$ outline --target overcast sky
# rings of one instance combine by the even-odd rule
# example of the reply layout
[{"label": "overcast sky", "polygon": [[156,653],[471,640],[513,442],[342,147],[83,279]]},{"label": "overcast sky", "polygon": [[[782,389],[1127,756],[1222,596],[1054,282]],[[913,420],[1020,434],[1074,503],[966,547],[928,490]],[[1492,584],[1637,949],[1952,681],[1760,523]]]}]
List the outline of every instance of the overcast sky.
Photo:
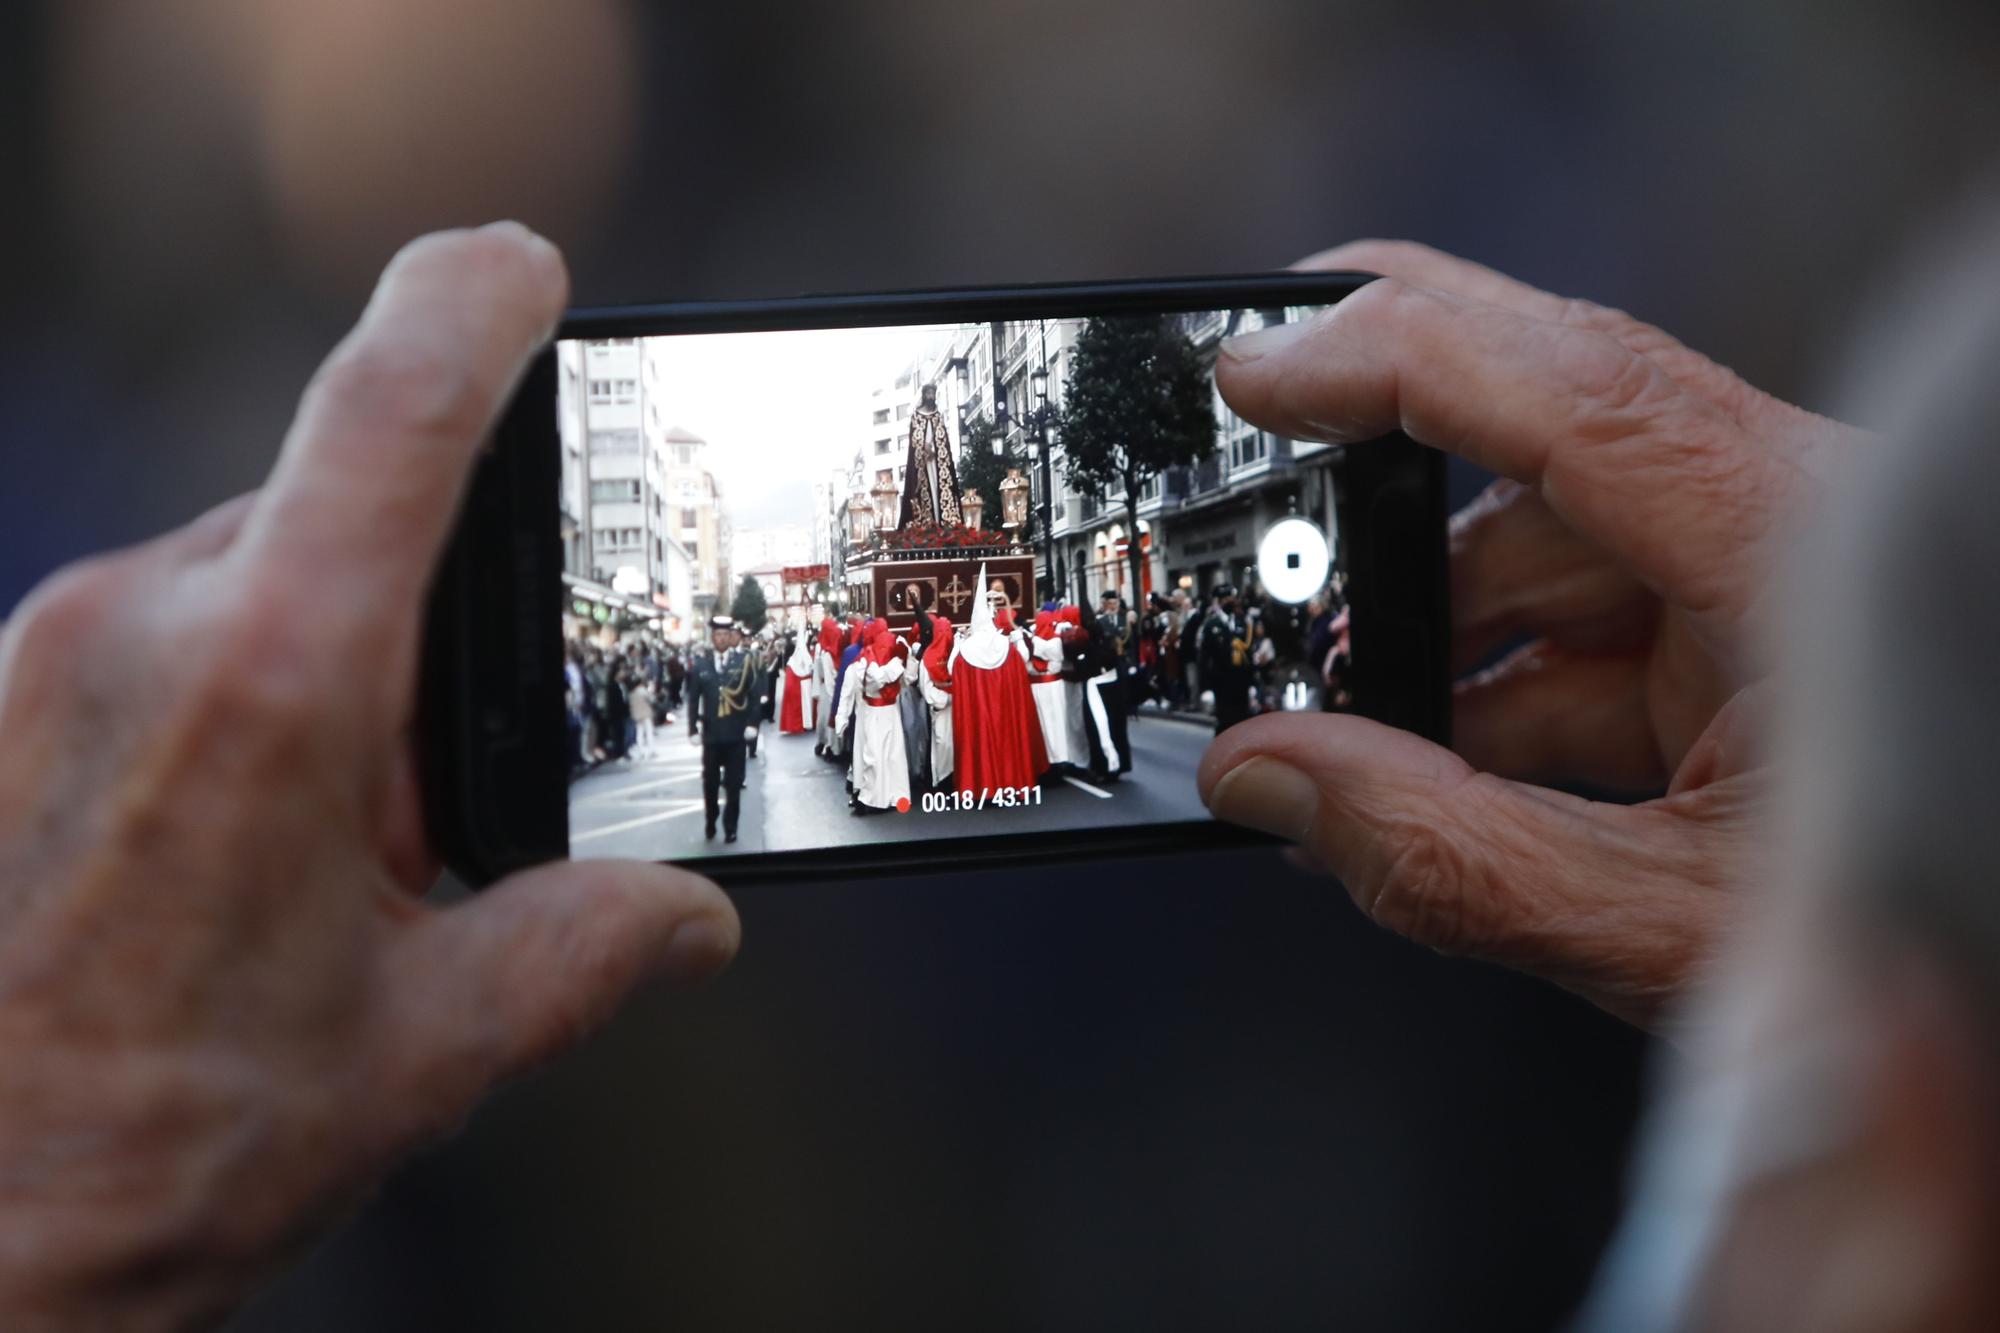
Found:
[{"label": "overcast sky", "polygon": [[872,391],[889,385],[945,325],[669,336],[648,340],[659,362],[662,418],[708,440],[707,464],[722,486],[726,511],[737,528],[811,523],[811,485],[850,462],[856,449],[872,441],[869,401]]}]

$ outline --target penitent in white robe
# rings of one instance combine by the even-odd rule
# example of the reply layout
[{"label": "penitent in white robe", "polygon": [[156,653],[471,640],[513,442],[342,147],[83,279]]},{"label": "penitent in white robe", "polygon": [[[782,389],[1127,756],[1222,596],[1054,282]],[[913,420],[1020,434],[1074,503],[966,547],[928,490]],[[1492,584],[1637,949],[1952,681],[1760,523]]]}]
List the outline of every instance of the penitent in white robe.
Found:
[{"label": "penitent in white robe", "polygon": [[888,688],[905,680],[906,666],[900,658],[893,658],[884,666],[864,657],[855,664],[864,666],[857,715],[853,769],[857,800],[876,809],[894,809],[911,796],[905,739],[896,693]]},{"label": "penitent in white robe", "polygon": [[954,740],[952,730],[952,689],[948,683],[940,685],[931,675],[929,669],[920,667],[917,687],[931,714],[931,739],[932,781],[942,787],[951,776],[953,770]]},{"label": "penitent in white robe", "polygon": [[817,745],[828,749],[834,744],[835,724],[833,714],[833,695],[838,673],[838,654],[821,650],[813,654],[813,680],[817,722]]},{"label": "penitent in white robe", "polygon": [[793,653],[779,674],[780,693],[776,709],[780,732],[786,734],[802,734],[816,729],[817,721],[814,690],[815,668],[806,636],[802,634],[797,639]]},{"label": "penitent in white robe", "polygon": [[[1071,753],[1070,744],[1068,683],[1059,677],[1063,662],[1061,639],[1030,637],[1026,643],[1030,653],[1031,689],[1047,751],[1050,766],[1082,762]],[[1047,672],[1052,679],[1038,680],[1034,676]]]}]

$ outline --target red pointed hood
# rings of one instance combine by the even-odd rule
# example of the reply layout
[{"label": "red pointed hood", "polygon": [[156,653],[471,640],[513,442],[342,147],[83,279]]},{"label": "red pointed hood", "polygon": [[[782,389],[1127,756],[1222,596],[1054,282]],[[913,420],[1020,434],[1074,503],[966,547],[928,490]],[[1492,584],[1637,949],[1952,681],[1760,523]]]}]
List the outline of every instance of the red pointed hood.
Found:
[{"label": "red pointed hood", "polygon": [[933,640],[923,657],[924,667],[934,681],[940,685],[948,685],[950,681],[948,663],[954,639],[953,625],[945,616],[933,614],[932,618]]},{"label": "red pointed hood", "polygon": [[898,642],[890,632],[886,621],[878,618],[869,622],[865,628],[865,654],[878,665],[886,665],[896,657]]},{"label": "red pointed hood", "polygon": [[1072,644],[1084,635],[1079,608],[1075,606],[1064,606],[1057,612],[1058,630],[1059,636],[1065,644]]},{"label": "red pointed hood", "polygon": [[1040,610],[1035,614],[1033,634],[1040,639],[1049,639],[1055,636],[1058,620],[1056,614],[1048,610]]}]

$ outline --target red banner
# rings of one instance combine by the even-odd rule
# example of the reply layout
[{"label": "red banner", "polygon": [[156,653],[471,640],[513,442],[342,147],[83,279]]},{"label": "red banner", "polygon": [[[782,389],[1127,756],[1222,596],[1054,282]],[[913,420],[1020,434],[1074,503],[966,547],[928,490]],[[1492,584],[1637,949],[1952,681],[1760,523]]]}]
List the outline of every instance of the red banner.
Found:
[{"label": "red banner", "polygon": [[807,584],[829,580],[830,569],[828,564],[818,564],[802,566],[782,566],[781,579],[783,584]]}]

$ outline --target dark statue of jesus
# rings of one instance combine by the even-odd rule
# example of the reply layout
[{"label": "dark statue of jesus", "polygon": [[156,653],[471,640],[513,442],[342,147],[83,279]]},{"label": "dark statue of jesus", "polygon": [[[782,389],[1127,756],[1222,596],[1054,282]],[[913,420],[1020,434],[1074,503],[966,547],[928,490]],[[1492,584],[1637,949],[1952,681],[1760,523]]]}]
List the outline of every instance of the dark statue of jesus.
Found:
[{"label": "dark statue of jesus", "polygon": [[962,520],[952,445],[942,413],[936,408],[936,386],[927,384],[921,391],[921,403],[911,418],[903,491],[899,510],[898,529],[917,523],[936,523],[952,527],[961,526]]}]

